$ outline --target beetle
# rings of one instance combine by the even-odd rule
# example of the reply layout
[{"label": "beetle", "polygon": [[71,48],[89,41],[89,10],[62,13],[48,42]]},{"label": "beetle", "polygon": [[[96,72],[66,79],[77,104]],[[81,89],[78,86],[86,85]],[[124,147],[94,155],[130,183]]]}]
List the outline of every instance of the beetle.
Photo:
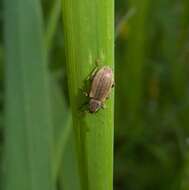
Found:
[{"label": "beetle", "polygon": [[104,66],[98,70],[94,74],[92,77],[91,90],[90,88],[89,96],[90,100],[89,101],[89,111],[90,113],[94,113],[98,111],[101,108],[103,108],[105,100],[110,97],[111,89],[112,89],[114,85],[114,81],[113,72],[111,68],[107,66]]}]

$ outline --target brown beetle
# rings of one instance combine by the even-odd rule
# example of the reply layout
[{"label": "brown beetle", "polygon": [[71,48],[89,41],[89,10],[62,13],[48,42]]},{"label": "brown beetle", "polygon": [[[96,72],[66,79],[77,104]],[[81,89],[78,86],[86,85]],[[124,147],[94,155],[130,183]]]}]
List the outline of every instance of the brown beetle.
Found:
[{"label": "brown beetle", "polygon": [[102,108],[105,101],[109,96],[111,92],[111,89],[114,85],[114,81],[113,72],[111,68],[106,66],[105,66],[101,68],[94,74],[94,76],[92,82],[90,91],[89,96],[90,99],[89,104],[89,110],[91,113],[95,113],[96,112],[101,108]]}]

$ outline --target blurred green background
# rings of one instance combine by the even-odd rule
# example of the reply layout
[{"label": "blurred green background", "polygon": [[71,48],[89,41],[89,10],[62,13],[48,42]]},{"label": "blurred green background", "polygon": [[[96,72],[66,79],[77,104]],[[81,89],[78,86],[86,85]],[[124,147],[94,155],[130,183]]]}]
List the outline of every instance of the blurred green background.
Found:
[{"label": "blurred green background", "polygon": [[[188,143],[188,127],[189,101],[188,86],[189,20],[189,1],[166,0],[152,1],[148,0],[136,1],[128,1],[116,0],[116,26],[120,26],[119,33],[116,39],[115,47],[116,55],[116,108],[115,112],[116,116],[115,125],[116,130],[115,141],[115,185],[116,189],[127,189],[131,190],[156,189],[189,189],[189,179],[187,175]],[[120,19],[125,17],[127,20],[120,25]]]},{"label": "blurred green background", "polygon": [[[189,52],[189,0],[115,0],[115,9],[115,51],[116,55],[115,66],[115,76],[116,80],[115,93],[115,138],[114,189],[121,190],[185,190],[189,188],[189,90],[188,86]],[[64,45],[62,21],[60,16],[49,54],[49,68],[52,74],[53,78],[62,89],[67,96],[65,65]],[[4,109],[4,87],[3,66],[4,62],[3,21],[3,17],[2,0],[0,2],[0,41],[0,121],[1,133],[0,137],[1,149],[3,145],[3,137],[2,133],[4,125],[3,123]],[[42,0],[45,25],[47,25],[53,1]]]}]

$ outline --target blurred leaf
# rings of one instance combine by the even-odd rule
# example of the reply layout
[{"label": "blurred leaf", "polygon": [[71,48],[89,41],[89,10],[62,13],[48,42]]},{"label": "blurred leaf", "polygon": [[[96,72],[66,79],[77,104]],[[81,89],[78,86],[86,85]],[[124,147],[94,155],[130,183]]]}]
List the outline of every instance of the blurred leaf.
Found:
[{"label": "blurred leaf", "polygon": [[52,3],[54,3],[49,16],[48,19],[48,20],[45,38],[45,42],[47,49],[47,51],[49,51],[52,45],[52,42],[54,37],[57,30],[58,21],[59,21],[61,13],[61,0],[54,0],[54,2]]},{"label": "blurred leaf", "polygon": [[74,136],[73,130],[71,130],[70,133],[69,137],[65,146],[64,145],[64,150],[62,160],[62,164],[60,168],[59,185],[59,189],[62,190],[72,190],[70,189],[77,190],[81,190],[80,185],[79,167],[78,165],[76,151]]},{"label": "blurred leaf", "polygon": [[5,172],[4,189],[9,190],[15,189],[16,190],[51,190],[55,188],[52,176],[52,150],[53,140],[52,121],[50,107],[50,100],[49,77],[44,48],[43,26],[41,12],[41,8],[38,0],[5,0],[5,31],[6,53],[6,63],[5,67],[6,75],[6,117],[5,140],[5,153],[6,163]]},{"label": "blurred leaf", "polygon": [[67,145],[69,137],[70,138],[72,126],[71,125],[71,113],[70,111],[64,95],[61,91],[60,87],[56,84],[55,80],[52,80],[51,85],[51,90],[52,108],[52,112],[54,127],[54,156],[53,165],[54,165],[53,169],[53,173],[54,179],[57,179],[58,174],[59,176],[59,172],[61,165],[62,159],[62,155],[66,154],[65,152],[65,148]]}]

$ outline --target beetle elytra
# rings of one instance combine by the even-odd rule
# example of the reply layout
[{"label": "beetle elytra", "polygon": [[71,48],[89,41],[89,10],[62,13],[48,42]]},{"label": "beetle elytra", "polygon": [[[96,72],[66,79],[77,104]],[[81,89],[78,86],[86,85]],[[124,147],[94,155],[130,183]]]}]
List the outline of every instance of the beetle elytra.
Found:
[{"label": "beetle elytra", "polygon": [[101,108],[102,108],[105,101],[110,95],[112,87],[114,86],[114,81],[113,72],[111,68],[107,66],[103,66],[105,67],[100,68],[94,75],[92,82],[90,91],[89,96],[90,99],[89,104],[89,110],[91,113],[95,113],[96,112]]}]

